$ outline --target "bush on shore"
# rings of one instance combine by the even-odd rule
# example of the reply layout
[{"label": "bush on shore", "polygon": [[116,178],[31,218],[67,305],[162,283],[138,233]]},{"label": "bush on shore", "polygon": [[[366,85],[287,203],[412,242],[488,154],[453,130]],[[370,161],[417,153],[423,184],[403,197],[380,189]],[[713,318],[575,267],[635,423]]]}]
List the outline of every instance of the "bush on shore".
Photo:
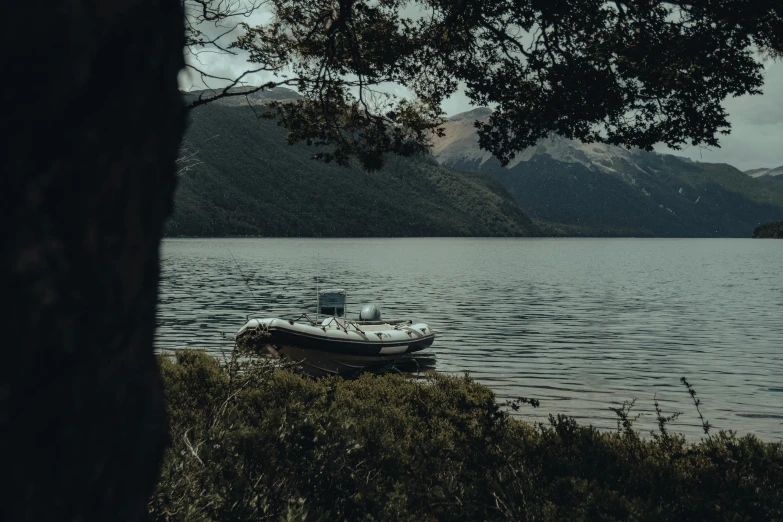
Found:
[{"label": "bush on shore", "polygon": [[645,440],[634,430],[628,406],[618,410],[618,432],[602,432],[563,416],[551,417],[549,425],[534,425],[512,418],[498,403],[492,391],[468,377],[453,377],[432,373],[421,383],[396,375],[363,375],[353,381],[336,378],[311,379],[256,359],[220,361],[201,352],[188,350],[159,358],[170,421],[171,445],[165,456],[161,478],[148,506],[155,521],[333,520],[771,520],[783,518],[783,445],[721,432],[693,445],[666,430],[667,418],[659,412],[660,432]]},{"label": "bush on shore", "polygon": [[783,239],[783,221],[777,221],[779,222],[774,222],[763,224],[755,228],[753,234],[752,238],[772,238]]}]

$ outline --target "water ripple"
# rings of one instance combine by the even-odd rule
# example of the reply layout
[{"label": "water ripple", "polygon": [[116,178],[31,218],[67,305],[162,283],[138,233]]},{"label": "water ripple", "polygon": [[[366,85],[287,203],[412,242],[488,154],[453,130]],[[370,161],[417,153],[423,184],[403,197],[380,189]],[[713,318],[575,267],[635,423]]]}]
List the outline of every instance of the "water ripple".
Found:
[{"label": "water ripple", "polygon": [[160,348],[198,347],[218,351],[232,348],[222,335],[234,333],[249,313],[313,309],[316,275],[324,286],[342,286],[349,291],[349,314],[365,301],[380,303],[385,317],[404,317],[424,320],[436,329],[438,337],[430,352],[439,371],[461,375],[465,371],[494,389],[501,398],[524,396],[541,399],[542,408],[520,412],[529,420],[544,421],[549,414],[565,413],[602,428],[616,427],[610,407],[636,397],[642,430],[654,428],[653,397],[666,412],[685,411],[674,428],[695,439],[702,434],[694,409],[678,378],[687,376],[700,395],[704,415],[716,427],[754,433],[766,440],[783,440],[781,429],[783,378],[783,322],[781,316],[783,242],[755,240],[507,239],[194,239],[164,241],[156,344]]}]

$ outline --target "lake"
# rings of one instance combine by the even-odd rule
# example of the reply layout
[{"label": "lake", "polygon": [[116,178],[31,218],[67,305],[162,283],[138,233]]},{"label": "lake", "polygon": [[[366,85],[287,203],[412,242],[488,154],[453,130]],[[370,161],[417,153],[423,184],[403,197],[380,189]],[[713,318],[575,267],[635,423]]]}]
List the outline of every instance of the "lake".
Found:
[{"label": "lake", "polygon": [[617,427],[609,408],[636,398],[637,426],[647,432],[655,426],[654,396],[666,413],[682,410],[683,414],[671,427],[696,441],[702,434],[700,420],[680,378],[685,375],[698,392],[704,417],[717,428],[755,434],[764,440],[783,440],[783,241],[740,239],[476,239],[447,238],[393,239],[172,239],[164,241],[156,345],[158,349],[201,348],[217,353],[233,346],[222,334],[233,335],[250,313],[314,309],[316,276],[322,287],[342,287],[348,291],[348,314],[357,314],[362,302],[374,302],[381,307],[385,318],[416,318],[431,324],[438,336],[429,353],[438,372],[470,375],[493,389],[501,399],[524,396],[541,400],[540,409],[524,408],[518,414],[528,420],[545,422],[549,414],[562,413],[606,430]]}]

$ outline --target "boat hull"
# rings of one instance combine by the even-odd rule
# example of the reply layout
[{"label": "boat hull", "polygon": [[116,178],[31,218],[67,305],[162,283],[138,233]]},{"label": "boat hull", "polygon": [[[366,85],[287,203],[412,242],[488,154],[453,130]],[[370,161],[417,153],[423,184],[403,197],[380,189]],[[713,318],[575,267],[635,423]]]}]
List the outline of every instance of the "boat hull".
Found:
[{"label": "boat hull", "polygon": [[336,338],[327,338],[320,336],[278,328],[270,327],[267,342],[274,345],[299,347],[305,349],[326,351],[332,353],[356,356],[377,356],[382,357],[416,352],[431,346],[434,341],[434,334],[424,335],[420,337],[404,340],[374,340],[370,334],[358,339],[353,336],[346,335],[344,339]]},{"label": "boat hull", "polygon": [[270,353],[287,357],[300,363],[310,373],[315,375],[340,374],[381,366],[427,348],[433,344],[435,335],[428,325],[421,323],[399,322],[395,324],[372,324],[327,320],[321,324],[303,323],[276,318],[250,320],[237,334],[238,342],[243,336],[260,331],[262,336],[253,337],[255,343],[267,348]]},{"label": "boat hull", "polygon": [[396,325],[362,325],[362,323],[347,323],[337,320],[332,322],[326,321],[320,325],[307,324],[276,318],[268,319],[253,319],[247,322],[237,334],[237,339],[248,333],[259,331],[264,332],[264,343],[282,346],[291,346],[351,355],[374,356],[397,355],[416,352],[432,345],[436,334],[424,323]]},{"label": "boat hull", "polygon": [[315,377],[330,375],[340,375],[345,376],[371,370],[380,370],[389,367],[399,368],[406,371],[420,371],[434,368],[434,359],[420,359],[410,354],[387,356],[365,356],[327,352],[322,350],[315,350],[292,346],[269,346],[271,354],[275,356],[283,356],[297,363],[308,374]]}]

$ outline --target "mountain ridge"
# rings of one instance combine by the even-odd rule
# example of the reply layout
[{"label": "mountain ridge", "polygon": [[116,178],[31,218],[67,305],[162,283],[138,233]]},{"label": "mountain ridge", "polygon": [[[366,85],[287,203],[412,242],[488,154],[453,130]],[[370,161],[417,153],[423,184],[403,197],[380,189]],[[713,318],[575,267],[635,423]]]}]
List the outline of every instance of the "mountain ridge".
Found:
[{"label": "mountain ridge", "polygon": [[[297,100],[303,97],[295,91],[291,89],[283,87],[277,87],[270,89],[265,89],[254,92],[249,92],[258,87],[249,86],[234,87],[228,92],[235,95],[230,96],[224,96],[209,102],[210,105],[227,106],[246,106],[256,104],[264,104],[270,101],[280,101]],[[192,103],[203,96],[207,98],[221,93],[223,89],[201,89],[182,92],[183,100],[186,104]],[[249,93],[244,96],[236,95],[238,93],[242,94]]]},{"label": "mountain ridge", "polygon": [[367,173],[356,167],[343,167],[310,159],[316,149],[302,145],[289,145],[285,140],[286,131],[271,120],[259,119],[243,96],[216,101],[191,111],[183,155],[192,159],[190,166],[183,167],[175,198],[174,211],[166,226],[165,233],[168,237],[198,236],[347,237],[460,236],[533,236],[544,234],[541,227],[522,212],[507,190],[492,177],[479,173],[458,173],[442,167],[431,157],[405,158],[390,156],[386,167],[377,173]]},{"label": "mountain ridge", "polygon": [[769,180],[783,183],[783,165],[775,168],[760,168],[748,170],[744,171],[745,174],[753,178],[765,180]]},{"label": "mountain ridge", "polygon": [[695,162],[687,158],[597,143],[583,143],[558,137],[547,138],[517,155],[504,167],[487,152],[479,149],[474,120],[485,121],[491,113],[487,109],[455,115],[444,123],[445,137],[433,140],[433,151],[439,163],[456,170],[482,172],[495,176],[512,193],[523,211],[535,219],[565,226],[624,229],[631,235],[649,235],[667,237],[749,237],[758,224],[780,219],[783,214],[783,187],[771,181],[755,179],[729,165]]}]

